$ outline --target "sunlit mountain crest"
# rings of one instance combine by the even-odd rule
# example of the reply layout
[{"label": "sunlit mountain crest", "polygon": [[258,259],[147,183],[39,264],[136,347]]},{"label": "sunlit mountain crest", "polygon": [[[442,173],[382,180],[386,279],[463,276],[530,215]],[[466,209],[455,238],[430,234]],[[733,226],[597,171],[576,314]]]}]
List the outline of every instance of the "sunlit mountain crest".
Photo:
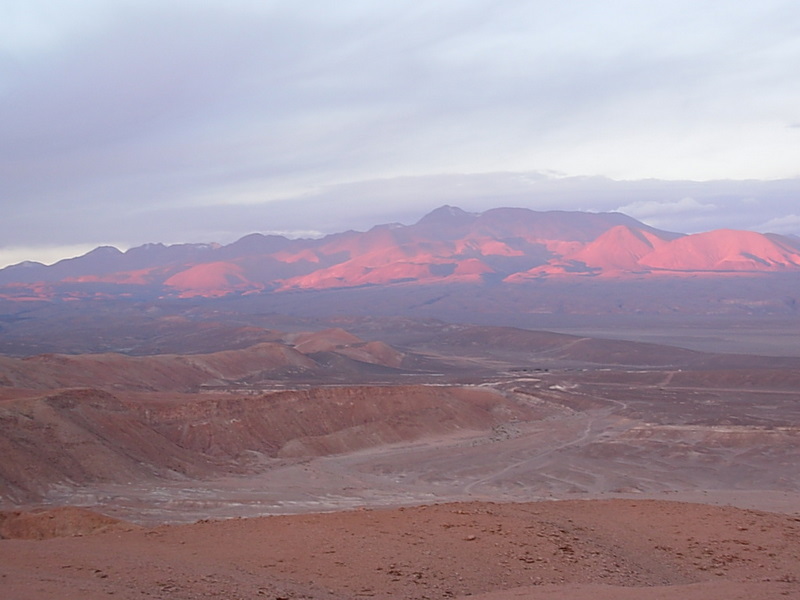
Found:
[{"label": "sunlit mountain crest", "polygon": [[545,278],[616,278],[680,276],[708,276],[800,270],[800,240],[794,237],[724,229],[689,235],[658,230],[621,213],[600,213],[557,211],[540,212],[519,208],[499,208],[473,214],[452,206],[442,206],[411,225],[389,224],[376,226],[366,232],[348,231],[314,239],[297,239],[253,233],[231,244],[148,244],[122,252],[106,245],[81,256],[48,266],[27,262],[0,270],[0,284],[50,282],[123,284],[154,287],[159,295],[202,296],[425,283],[513,284]]}]

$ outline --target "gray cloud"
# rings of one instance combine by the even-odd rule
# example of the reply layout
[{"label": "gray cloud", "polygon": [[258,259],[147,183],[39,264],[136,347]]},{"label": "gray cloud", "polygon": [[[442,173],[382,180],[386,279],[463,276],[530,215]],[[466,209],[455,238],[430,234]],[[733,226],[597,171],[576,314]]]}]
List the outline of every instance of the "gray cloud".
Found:
[{"label": "gray cloud", "polygon": [[[372,180],[324,186],[300,196],[293,196],[266,203],[184,206],[145,203],[122,212],[116,205],[80,205],[42,213],[32,210],[7,222],[6,249],[0,248],[0,266],[27,259],[54,260],[60,245],[64,256],[85,252],[85,243],[115,245],[123,249],[155,240],[167,243],[196,242],[231,242],[251,232],[274,233],[296,237],[312,237],[349,229],[367,230],[375,224],[393,222],[412,223],[442,204],[458,205],[469,211],[481,211],[500,206],[515,206],[541,210],[624,211],[648,224],[670,231],[689,233],[719,228],[745,229],[781,233],[800,233],[800,224],[786,209],[795,206],[800,193],[800,179],[773,181],[716,181],[706,182],[649,180],[624,182],[598,177],[559,177],[533,172],[529,173],[487,173],[467,175],[439,175]],[[40,249],[27,242],[33,230],[38,236]]]},{"label": "gray cloud", "polygon": [[800,215],[793,213],[786,215],[772,218],[757,226],[758,231],[779,233],[780,234],[787,234],[800,235]]},{"label": "gray cloud", "polygon": [[638,200],[632,203],[620,206],[617,210],[654,226],[667,228],[673,226],[677,221],[680,225],[679,230],[696,229],[698,224],[707,221],[710,214],[714,214],[716,219],[720,218],[718,207],[713,204],[706,204],[699,202],[694,198],[688,196],[673,200]]},{"label": "gray cloud", "polygon": [[[599,210],[656,203],[681,209],[690,228],[710,223],[731,205],[690,192],[672,196],[654,185],[615,186],[600,176],[622,179],[789,179],[799,175],[798,110],[800,51],[796,43],[800,8],[794,2],[774,0],[755,3],[615,0],[600,4],[586,1],[450,0],[415,5],[395,0],[291,3],[286,1],[177,2],[76,0],[72,2],[0,0],[0,199],[5,217],[0,225],[0,245],[31,247],[41,243],[188,241],[203,235],[238,236],[256,215],[267,221],[261,229],[317,230],[417,216],[443,199],[455,204],[506,202],[538,208],[570,207]],[[761,207],[752,227],[792,213],[775,195]],[[539,178],[534,189],[521,183],[525,175],[496,176],[498,172],[541,173],[555,171],[581,179]],[[720,210],[698,211],[680,201],[687,197]],[[729,197],[743,197],[747,185],[727,185]],[[603,198],[634,188],[643,190],[640,197]],[[736,204],[740,222],[751,221],[755,214]]]}]

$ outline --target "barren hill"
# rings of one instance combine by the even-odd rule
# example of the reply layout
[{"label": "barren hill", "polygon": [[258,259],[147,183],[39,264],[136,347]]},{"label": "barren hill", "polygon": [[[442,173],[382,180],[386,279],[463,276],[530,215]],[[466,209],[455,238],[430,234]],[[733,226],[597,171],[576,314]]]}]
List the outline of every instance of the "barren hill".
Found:
[{"label": "barren hill", "polygon": [[278,236],[251,235],[227,246],[204,244],[166,246],[151,244],[123,252],[107,247],[49,266],[27,262],[0,270],[0,297],[18,302],[36,299],[101,299],[105,297],[194,298],[259,295],[281,292],[396,285],[401,283],[497,285],[517,284],[542,278],[653,275],[800,272],[800,251],[790,238],[745,231],[720,230],[688,236],[657,230],[620,213],[538,212],[525,209],[499,208],[476,214],[445,205],[411,225],[383,224],[364,232],[349,231],[316,239],[289,240]]},{"label": "barren hill", "polygon": [[[89,387],[112,390],[169,391],[191,392],[206,387],[233,385],[248,386],[281,381],[309,382],[323,378],[329,382],[346,377],[350,382],[368,379],[379,373],[386,375],[398,375],[416,370],[420,365],[435,366],[435,362],[396,350],[386,344],[376,341],[367,342],[342,330],[285,335],[286,341],[263,342],[246,348],[193,355],[163,354],[144,356],[129,356],[118,353],[86,354],[51,354],[35,355],[20,359],[0,356],[0,386],[35,389],[50,389],[70,387]],[[340,369],[335,365],[336,358],[342,363]]]},{"label": "barren hill", "polygon": [[510,419],[530,419],[538,413],[532,409],[518,406],[491,390],[420,386],[389,387],[337,387],[271,393],[258,396],[151,394],[147,395],[113,394],[93,389],[56,390],[45,395],[6,400],[0,403],[0,492],[5,500],[18,502],[45,497],[56,485],[66,489],[101,482],[140,482],[149,486],[154,479],[208,478],[216,473],[244,472],[264,458],[320,456],[429,437],[469,431],[485,431]]}]

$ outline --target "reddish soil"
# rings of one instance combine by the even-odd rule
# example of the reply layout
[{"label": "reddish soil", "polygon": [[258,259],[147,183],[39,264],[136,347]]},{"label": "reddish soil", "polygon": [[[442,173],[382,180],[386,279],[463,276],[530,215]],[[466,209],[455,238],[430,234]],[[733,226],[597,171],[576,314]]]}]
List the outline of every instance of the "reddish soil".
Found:
[{"label": "reddish soil", "polygon": [[[269,598],[273,599],[440,598],[587,600],[707,600],[800,597],[800,483],[796,460],[800,446],[799,361],[752,357],[711,357],[687,350],[499,328],[438,326],[434,332],[408,331],[417,341],[402,351],[334,329],[312,334],[284,335],[249,349],[190,356],[125,357],[117,354],[0,359],[0,507],[0,588],[3,600],[58,598]],[[308,384],[287,391],[287,372],[312,363]],[[374,379],[373,385],[335,385],[347,372]],[[199,393],[178,392],[213,381]]]},{"label": "reddish soil", "polygon": [[612,500],[506,504],[473,502],[405,508],[229,520],[36,541],[0,540],[0,578],[6,600],[122,598],[214,598],[403,599],[476,597],[495,600],[516,598],[545,599],[607,598],[729,600],[733,598],[800,598],[800,523],[797,518],[754,511],[669,502]]},{"label": "reddish soil", "polygon": [[86,509],[74,507],[59,507],[51,509],[43,509],[26,512],[22,511],[0,512],[0,539],[19,539],[40,540],[61,537],[80,536],[111,531],[131,530],[136,527],[130,524]]},{"label": "reddish soil", "polygon": [[479,434],[511,419],[526,420],[537,418],[537,409],[518,405],[492,389],[421,386],[359,386],[318,388],[248,396],[225,394],[116,394],[94,389],[60,390],[39,397],[12,399],[0,403],[0,504],[38,501],[60,489],[69,490],[97,484],[140,484],[146,487],[173,482],[182,487],[225,474],[258,473],[278,459],[301,460],[428,438],[446,438],[454,434]]}]

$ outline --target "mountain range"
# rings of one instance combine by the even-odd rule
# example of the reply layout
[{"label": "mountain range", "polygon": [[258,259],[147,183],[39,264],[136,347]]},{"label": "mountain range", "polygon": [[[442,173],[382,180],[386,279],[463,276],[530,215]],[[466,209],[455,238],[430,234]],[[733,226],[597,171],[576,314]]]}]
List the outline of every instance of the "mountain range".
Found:
[{"label": "mountain range", "polygon": [[139,297],[162,298],[215,297],[416,283],[518,284],[546,279],[620,279],[687,276],[720,276],[771,273],[800,273],[800,237],[722,229],[688,235],[655,229],[621,213],[598,213],[555,211],[541,212],[518,208],[499,208],[473,214],[451,206],[442,206],[411,225],[383,224],[364,232],[350,231],[329,235],[319,239],[290,239],[280,236],[254,233],[229,244],[147,244],[123,252],[108,245],[49,266],[28,261],[0,270],[0,298],[11,299],[66,297]]}]

